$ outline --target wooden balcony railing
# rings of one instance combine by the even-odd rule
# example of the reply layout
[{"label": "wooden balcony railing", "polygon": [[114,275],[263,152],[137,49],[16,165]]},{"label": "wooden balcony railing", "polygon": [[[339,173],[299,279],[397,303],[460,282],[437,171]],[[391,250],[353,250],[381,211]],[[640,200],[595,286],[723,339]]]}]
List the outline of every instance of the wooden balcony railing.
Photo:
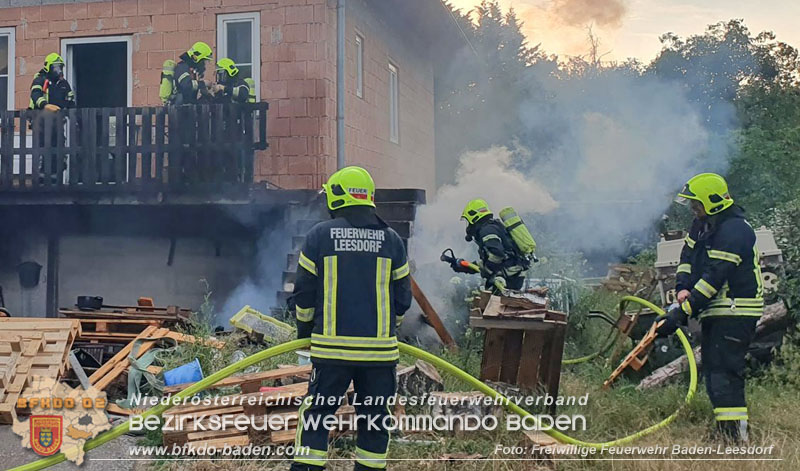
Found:
[{"label": "wooden balcony railing", "polygon": [[267,148],[267,103],[243,104],[207,104],[170,107],[92,108],[61,110],[57,112],[24,110],[0,112],[0,192],[19,191],[106,191],[169,190],[180,191],[234,184],[252,183],[254,151]]}]

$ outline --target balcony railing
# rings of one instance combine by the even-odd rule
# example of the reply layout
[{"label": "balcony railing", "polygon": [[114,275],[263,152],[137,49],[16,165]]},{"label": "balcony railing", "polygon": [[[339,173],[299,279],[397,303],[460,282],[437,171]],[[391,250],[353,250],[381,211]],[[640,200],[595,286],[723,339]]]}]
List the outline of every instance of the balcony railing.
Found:
[{"label": "balcony railing", "polygon": [[267,148],[267,103],[244,104],[207,104],[170,107],[92,108],[61,110],[57,112],[24,110],[0,112],[0,192],[19,191],[60,191],[169,190],[180,191],[234,184],[252,183],[254,151]]}]

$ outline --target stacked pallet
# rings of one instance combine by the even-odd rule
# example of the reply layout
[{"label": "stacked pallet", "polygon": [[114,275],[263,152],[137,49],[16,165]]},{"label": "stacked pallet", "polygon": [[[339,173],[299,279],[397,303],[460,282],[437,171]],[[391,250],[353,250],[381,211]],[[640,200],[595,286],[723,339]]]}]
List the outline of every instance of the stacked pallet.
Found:
[{"label": "stacked pallet", "polygon": [[551,322],[562,323],[566,322],[566,314],[562,312],[549,309],[549,299],[540,292],[534,292],[514,293],[510,292],[502,296],[490,295],[483,308],[479,312],[479,316],[485,319],[515,319],[538,320],[545,322]]},{"label": "stacked pallet", "polygon": [[[550,309],[546,291],[538,290],[534,292],[510,292],[502,296],[497,296],[485,291],[475,299],[469,321],[471,327],[485,330],[480,379],[517,385],[527,390],[541,388],[552,396],[558,396],[562,356],[567,322],[567,314]],[[555,413],[555,406],[551,406],[551,413]]]},{"label": "stacked pallet", "polygon": [[[163,414],[164,419],[181,426],[163,433],[164,445],[171,446],[175,444],[182,446],[188,445],[194,448],[228,445],[246,445],[254,441],[268,441],[276,444],[292,442],[295,438],[298,416],[298,404],[308,391],[307,375],[312,371],[310,365],[296,366],[226,378],[213,386],[214,388],[233,387],[240,386],[242,393],[215,397],[213,401],[196,405],[183,405],[174,407]],[[223,430],[207,430],[217,415],[226,419],[244,421],[245,417],[253,422],[244,431],[230,425]],[[261,387],[263,381],[278,381],[305,378],[307,381],[274,387]],[[353,406],[341,406],[336,415],[353,415],[354,411]],[[166,392],[170,393],[185,389],[189,384],[167,388]]]},{"label": "stacked pallet", "polygon": [[19,395],[28,384],[32,377],[36,375],[58,378],[66,372],[69,362],[69,353],[73,343],[80,333],[80,323],[74,320],[64,319],[29,318],[18,318],[0,317],[0,423],[11,424],[16,416],[16,402]]},{"label": "stacked pallet", "polygon": [[94,343],[126,344],[136,337],[148,326],[163,327],[173,326],[188,319],[192,311],[177,306],[155,307],[149,299],[141,298],[138,306],[121,306],[105,305],[99,310],[85,310],[65,308],[59,309],[59,316],[79,320],[82,327],[80,341]]}]

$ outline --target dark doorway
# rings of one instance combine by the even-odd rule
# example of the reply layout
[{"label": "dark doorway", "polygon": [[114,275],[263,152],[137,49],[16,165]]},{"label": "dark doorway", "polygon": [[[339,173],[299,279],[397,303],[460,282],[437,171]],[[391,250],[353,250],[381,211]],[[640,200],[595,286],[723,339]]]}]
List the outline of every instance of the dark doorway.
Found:
[{"label": "dark doorway", "polygon": [[128,79],[127,60],[127,42],[121,41],[116,42],[76,44],[71,45],[72,50],[71,59],[72,63],[67,65],[73,69],[74,87],[78,107],[82,108],[95,107],[127,107],[127,83]]}]

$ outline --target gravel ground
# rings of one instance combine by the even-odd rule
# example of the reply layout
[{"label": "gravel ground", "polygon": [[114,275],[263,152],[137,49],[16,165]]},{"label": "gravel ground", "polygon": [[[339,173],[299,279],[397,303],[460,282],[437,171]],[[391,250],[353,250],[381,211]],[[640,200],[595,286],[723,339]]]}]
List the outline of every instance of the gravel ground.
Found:
[{"label": "gravel ground", "polygon": [[[79,467],[71,462],[64,462],[47,469],[54,471],[73,471],[77,470],[86,471],[143,471],[146,466],[145,462],[129,461],[121,458],[127,456],[128,447],[136,443],[138,438],[124,435],[119,438],[103,445],[87,453],[83,464]],[[13,432],[10,425],[0,425],[0,469],[7,469],[22,465],[41,458],[32,449],[21,447],[21,438]],[[92,458],[118,458],[112,461],[98,460]]]}]

